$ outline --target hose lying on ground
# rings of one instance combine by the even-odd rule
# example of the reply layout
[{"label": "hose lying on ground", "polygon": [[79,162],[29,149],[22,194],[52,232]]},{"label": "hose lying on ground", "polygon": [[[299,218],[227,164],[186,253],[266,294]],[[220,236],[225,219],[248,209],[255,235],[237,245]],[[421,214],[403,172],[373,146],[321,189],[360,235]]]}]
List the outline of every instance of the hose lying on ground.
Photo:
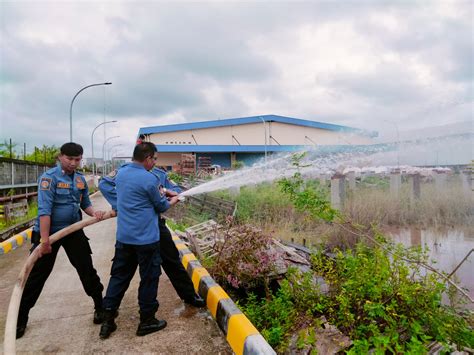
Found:
[{"label": "hose lying on ground", "polygon": [[[39,248],[35,248],[25,262],[15,284],[10,301],[6,321],[4,343],[4,355],[14,355],[16,352],[16,329],[20,304],[25,285],[29,275],[32,269],[39,257]],[[49,239],[51,244],[74,232],[96,223],[100,221],[96,218],[90,218],[90,219],[79,221],[51,235]],[[102,220],[108,219],[115,216],[115,211],[107,211],[104,215]]]}]

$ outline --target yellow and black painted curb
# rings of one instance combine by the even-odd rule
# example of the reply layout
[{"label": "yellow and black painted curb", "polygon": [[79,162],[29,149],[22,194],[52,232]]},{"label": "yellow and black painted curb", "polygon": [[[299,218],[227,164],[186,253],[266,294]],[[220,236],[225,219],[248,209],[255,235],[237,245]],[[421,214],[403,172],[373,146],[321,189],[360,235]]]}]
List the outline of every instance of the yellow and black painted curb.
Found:
[{"label": "yellow and black painted curb", "polygon": [[0,255],[6,254],[7,253],[23,245],[26,241],[31,240],[32,231],[32,227],[20,233],[15,235],[4,241],[0,243]]},{"label": "yellow and black painted curb", "polygon": [[276,354],[275,352],[246,316],[242,313],[235,303],[230,298],[226,292],[216,283],[183,241],[178,236],[173,233],[173,240],[179,252],[181,261],[192,280],[195,289],[206,302],[208,309],[225,335],[227,341],[233,350],[237,355],[264,354]]}]

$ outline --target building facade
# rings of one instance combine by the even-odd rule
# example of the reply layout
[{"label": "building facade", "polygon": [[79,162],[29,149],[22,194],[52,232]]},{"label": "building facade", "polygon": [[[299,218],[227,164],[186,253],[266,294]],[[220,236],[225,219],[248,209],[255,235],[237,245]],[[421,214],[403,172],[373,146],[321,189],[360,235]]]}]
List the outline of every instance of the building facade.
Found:
[{"label": "building facade", "polygon": [[170,169],[181,162],[184,154],[195,156],[196,162],[201,158],[205,158],[213,164],[219,165],[224,168],[229,168],[237,161],[249,166],[267,154],[307,150],[312,147],[327,146],[335,147],[339,146],[372,144],[376,133],[350,127],[275,115],[257,116],[160,126],[144,127],[139,130],[139,136],[155,144],[160,154],[158,164]]}]

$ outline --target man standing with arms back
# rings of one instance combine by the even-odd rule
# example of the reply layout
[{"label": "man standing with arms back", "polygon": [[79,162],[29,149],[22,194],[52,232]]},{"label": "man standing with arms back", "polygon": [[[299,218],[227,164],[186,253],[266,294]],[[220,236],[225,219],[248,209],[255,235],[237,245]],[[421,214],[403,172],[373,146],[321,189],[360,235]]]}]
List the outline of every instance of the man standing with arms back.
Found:
[{"label": "man standing with arms back", "polygon": [[21,338],[25,331],[28,320],[29,311],[35,304],[53,268],[59,248],[63,247],[71,263],[78,273],[86,294],[92,298],[95,306],[94,323],[99,325],[102,321],[102,294],[103,286],[97,273],[93,266],[91,256],[92,252],[87,238],[82,229],[72,233],[52,245],[48,242],[50,235],[82,219],[80,208],[89,215],[102,220],[104,211],[94,211],[89,197],[87,184],[83,175],[76,170],[82,159],[83,149],[81,145],[71,142],[61,145],[58,166],[47,171],[40,178],[38,190],[38,217],[34,226],[31,240],[33,245],[32,250],[38,247],[41,256],[33,267],[25,286],[20,305],[16,334],[16,338]]},{"label": "man standing with arms back", "polygon": [[99,334],[102,339],[108,338],[117,327],[114,320],[123,297],[138,266],[140,274],[140,283],[138,293],[140,312],[140,322],[136,334],[141,336],[158,331],[166,327],[166,321],[156,319],[155,315],[159,305],[157,299],[158,283],[161,272],[160,241],[158,225],[158,214],[165,211],[171,206],[178,202],[178,198],[174,197],[169,201],[159,193],[159,179],[148,171],[154,166],[155,160],[156,148],[153,143],[145,142],[136,145],[133,154],[133,163],[125,166],[119,170],[115,179],[117,196],[117,230],[115,252],[111,272],[111,276],[104,301],[104,320]]}]

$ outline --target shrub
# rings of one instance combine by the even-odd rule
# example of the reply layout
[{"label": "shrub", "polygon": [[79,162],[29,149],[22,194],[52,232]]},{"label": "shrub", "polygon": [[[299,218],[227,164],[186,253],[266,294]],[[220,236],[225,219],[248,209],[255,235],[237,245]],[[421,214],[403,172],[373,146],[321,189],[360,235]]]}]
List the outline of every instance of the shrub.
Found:
[{"label": "shrub", "polygon": [[214,259],[214,264],[211,268],[211,273],[218,282],[228,284],[235,288],[243,287],[248,289],[253,287],[264,286],[268,291],[269,276],[275,272],[275,262],[276,256],[270,248],[271,244],[271,236],[265,234],[259,229],[246,225],[234,227],[229,226],[223,240],[214,247],[217,254]]},{"label": "shrub", "polygon": [[460,346],[474,347],[474,334],[465,320],[450,308],[441,304],[441,297],[446,288],[442,279],[434,273],[425,274],[418,264],[407,263],[406,259],[426,261],[426,255],[419,249],[406,249],[402,246],[384,243],[384,248],[377,246],[372,247],[359,243],[354,251],[338,252],[335,259],[326,258],[323,253],[317,253],[312,256],[312,263],[315,273],[323,276],[330,285],[330,294],[322,299],[320,309],[331,323],[335,325],[354,340],[354,346],[350,353],[363,353],[373,348],[377,351],[406,352],[426,352],[428,341],[435,340],[446,345],[453,343]]},{"label": "shrub", "polygon": [[232,162],[232,168],[233,170],[237,170],[243,168],[245,165],[243,161],[236,161]]},{"label": "shrub", "polygon": [[277,348],[284,348],[284,341],[295,321],[296,313],[294,309],[293,299],[290,286],[288,281],[284,280],[281,284],[280,288],[276,293],[271,295],[268,299],[259,300],[256,295],[250,294],[244,304],[239,305],[252,323],[259,329],[261,333],[272,347]]},{"label": "shrub", "polygon": [[176,184],[181,184],[184,180],[183,176],[175,172],[170,171],[167,173],[169,180],[170,180],[174,182]]},{"label": "shrub", "polygon": [[[430,341],[437,341],[449,349],[455,346],[472,348],[474,344],[474,333],[466,320],[449,307],[442,305],[441,300],[445,287],[440,277],[434,274],[425,274],[417,264],[407,264],[405,258],[425,260],[426,256],[420,249],[404,249],[401,245],[383,244],[384,248],[376,246],[372,248],[360,242],[354,250],[344,253],[340,252],[333,258],[329,258],[320,249],[312,255],[312,271],[304,273],[295,269],[290,269],[285,280],[281,281],[281,288],[267,299],[258,299],[254,294],[241,304],[242,309],[271,345],[280,351],[284,351],[289,338],[310,323],[317,325],[322,314],[332,324],[353,340],[353,346],[347,351],[351,354],[368,353],[373,350],[377,353],[427,353]],[[323,294],[318,287],[317,278],[322,275],[329,286],[329,292]]]}]

